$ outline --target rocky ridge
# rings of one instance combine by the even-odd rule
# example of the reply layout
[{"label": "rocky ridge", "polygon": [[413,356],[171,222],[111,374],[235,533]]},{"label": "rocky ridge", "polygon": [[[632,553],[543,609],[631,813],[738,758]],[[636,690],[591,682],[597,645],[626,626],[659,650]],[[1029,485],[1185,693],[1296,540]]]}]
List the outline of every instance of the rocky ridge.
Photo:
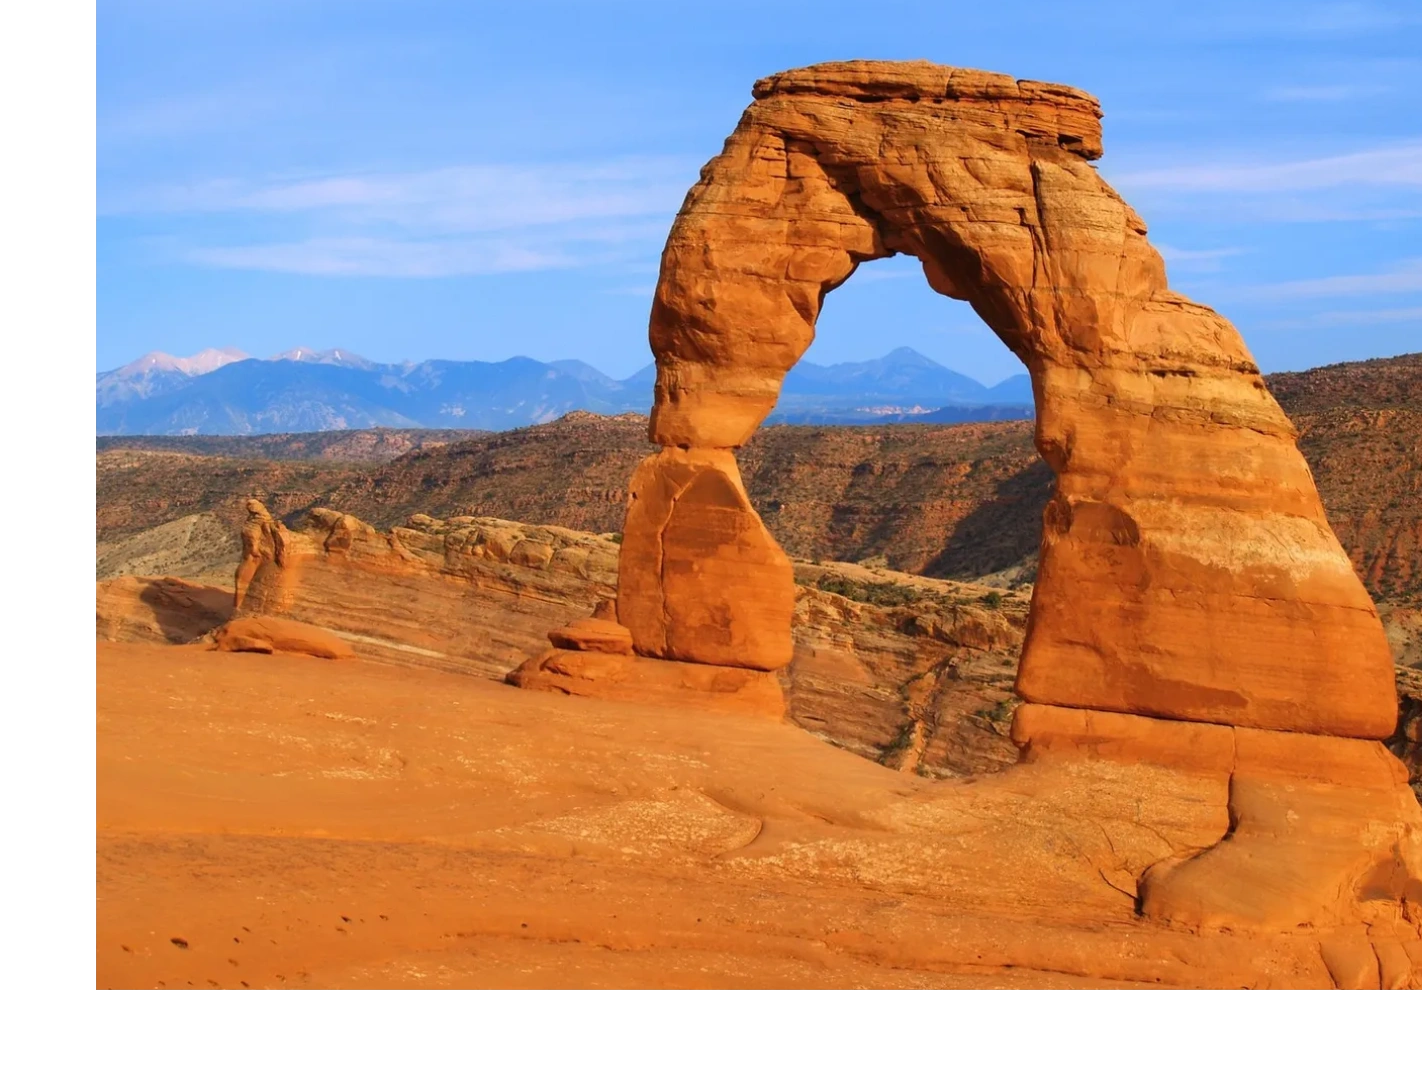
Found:
[{"label": "rocky ridge", "polygon": [[[525,429],[422,447],[373,465],[355,465],[349,451],[359,435],[270,438],[163,438],[164,455],[121,448],[98,456],[100,540],[110,540],[199,511],[219,509],[235,535],[245,495],[261,496],[290,522],[311,505],[354,513],[385,528],[418,511],[442,516],[476,513],[601,532],[621,531],[630,473],[648,452],[645,421],[634,415],[608,419],[584,414]],[[746,490],[772,535],[797,558],[851,561],[880,558],[894,569],[974,581],[1007,570],[1007,581],[1031,581],[1045,507],[1054,477],[1035,451],[1029,422],[957,426],[766,426],[738,454]],[[1422,603],[1422,501],[1421,356],[1405,356],[1265,378],[1300,433],[1300,443],[1335,531],[1374,598],[1385,603]],[[381,431],[392,448],[404,434]],[[125,443],[154,447],[153,437]],[[550,478],[550,468],[570,476]]]}]

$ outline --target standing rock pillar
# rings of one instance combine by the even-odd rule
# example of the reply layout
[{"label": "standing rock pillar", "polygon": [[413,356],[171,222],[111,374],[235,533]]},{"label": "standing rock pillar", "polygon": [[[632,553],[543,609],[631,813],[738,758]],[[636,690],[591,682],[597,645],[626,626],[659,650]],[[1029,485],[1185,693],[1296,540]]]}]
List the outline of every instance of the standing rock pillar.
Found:
[{"label": "standing rock pillar", "polygon": [[632,480],[622,543],[617,610],[619,621],[630,630],[635,649],[644,656],[768,671],[789,665],[793,651],[790,629],[795,600],[792,565],[764,526],[745,493],[731,449],[667,447],[641,463]]}]

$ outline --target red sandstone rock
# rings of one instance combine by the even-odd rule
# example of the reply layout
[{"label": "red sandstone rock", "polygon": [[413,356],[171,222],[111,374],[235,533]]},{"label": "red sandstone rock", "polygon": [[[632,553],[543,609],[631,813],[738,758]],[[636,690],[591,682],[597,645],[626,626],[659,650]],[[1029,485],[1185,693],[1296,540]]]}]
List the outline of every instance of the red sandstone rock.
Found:
[{"label": "red sandstone rock", "polygon": [[[303,528],[292,530],[270,518],[250,541],[255,551],[281,542],[282,563],[267,554],[248,558],[249,581],[242,612],[292,619],[338,630],[368,659],[502,678],[521,663],[541,657],[549,644],[585,642],[592,619],[607,623],[605,652],[626,651],[627,631],[616,623],[617,545],[611,536],[469,516],[440,520],[421,514],[385,533],[339,512],[316,508]],[[1005,734],[1027,603],[1022,593],[1007,593],[996,609],[981,606],[988,589],[836,563],[798,566],[793,619],[794,661],[785,671],[787,714],[794,722],[823,739],[899,769],[934,778],[999,770],[1017,760],[1017,750]],[[117,613],[145,619],[147,609],[124,602],[108,606],[100,586],[100,636],[112,636]],[[231,594],[219,617],[182,618],[179,625],[189,640],[229,617]],[[882,606],[815,587],[825,582],[856,597],[888,589],[896,606]],[[526,540],[550,546],[552,554],[519,549]]]},{"label": "red sandstone rock", "polygon": [[564,693],[630,703],[645,704],[676,710],[706,710],[780,719],[785,715],[784,694],[773,672],[589,651],[573,651],[556,648],[524,663],[508,675],[507,682],[521,688]]},{"label": "red sandstone rock", "polygon": [[354,653],[348,644],[337,635],[318,627],[285,619],[258,617],[243,617],[228,622],[209,634],[213,649],[218,651],[271,653],[284,652],[329,659],[344,659],[353,657]]},{"label": "red sandstone rock", "polygon": [[1236,728],[1233,732],[1234,759],[1229,779],[1230,835],[1198,856],[1162,863],[1142,878],[1142,913],[1201,928],[1293,929],[1308,924],[1324,927],[1364,923],[1383,925],[1422,906],[1422,820],[1403,765],[1378,742]]},{"label": "red sandstone rock", "polygon": [[241,565],[247,583],[239,583],[239,613],[281,617],[342,630],[370,658],[400,662],[414,661],[499,678],[544,642],[550,629],[578,620],[614,594],[617,547],[611,537],[487,518],[457,517],[444,522],[417,515],[408,526],[382,533],[353,516],[320,508],[312,510],[303,529],[291,530],[275,520],[255,514],[243,536],[248,552]]},{"label": "red sandstone rock", "polygon": [[[1038,401],[1037,445],[1058,476],[1043,540],[1035,606],[1018,686],[1028,701],[1144,713],[1160,717],[1362,737],[1387,737],[1395,719],[1388,651],[1374,610],[1326,521],[1292,426],[1271,397],[1238,333],[1219,315],[1169,290],[1162,260],[1145,239],[1145,225],[1087,163],[1101,154],[1098,104],[1078,90],[922,63],[853,62],[789,71],[756,84],[755,101],[688,197],[667,241],[649,332],[659,367],[651,439],[713,463],[708,453],[741,445],[773,406],[783,376],[809,345],[822,300],[863,261],[902,252],[920,259],[931,287],[968,302],[1029,367]],[[621,578],[633,634],[656,631],[650,604],[673,616],[699,595],[722,595],[710,581],[674,594],[646,549],[623,554]],[[754,633],[758,603],[730,597],[724,628]],[[702,639],[681,648],[638,636],[639,650],[704,661]],[[642,520],[632,508],[627,540],[650,538],[662,525]]]},{"label": "red sandstone rock", "polygon": [[599,652],[618,655],[633,655],[632,637],[628,629],[614,621],[593,617],[574,621],[548,633],[548,638],[554,647],[567,650]]},{"label": "red sandstone rock", "polygon": [[[1025,704],[1014,719],[1013,737],[1023,745],[1026,759],[1106,760],[1163,765],[1192,772],[1212,781],[1218,839],[1196,853],[1177,852],[1144,870],[1136,892],[1144,915],[1197,930],[1288,932],[1305,925],[1343,930],[1367,927],[1374,943],[1394,943],[1387,929],[1405,915],[1422,910],[1422,815],[1407,786],[1407,769],[1378,742],[1153,719],[1135,715]],[[1341,988],[1371,979],[1354,974],[1353,956],[1341,948],[1329,966]],[[1402,920],[1401,935],[1415,938],[1414,923]]]},{"label": "red sandstone rock", "polygon": [[182,644],[194,641],[232,616],[232,594],[230,590],[173,577],[124,576],[96,582],[96,632],[100,640]]},{"label": "red sandstone rock", "polygon": [[[665,245],[649,330],[658,370],[649,437],[664,448],[635,475],[620,566],[619,615],[643,655],[774,668],[775,658],[743,655],[777,634],[759,591],[777,601],[776,546],[750,512],[732,457],[772,408],[784,376],[809,346],[823,299],[864,261],[901,253],[918,257],[934,290],[967,301],[1030,370],[1037,404],[1036,446],[1056,474],[1016,690],[1030,704],[1014,732],[1029,754],[1138,759],[1191,768],[1218,799],[1219,837],[1158,858],[1126,887],[1122,869],[1105,878],[1155,919],[1199,928],[1277,929],[1407,921],[1421,903],[1422,815],[1402,767],[1376,740],[1392,735],[1398,717],[1390,653],[1378,615],[1329,526],[1292,425],[1272,398],[1238,333],[1216,313],[1173,292],[1142,221],[1087,163],[1102,154],[1097,101],[1074,89],[919,63],[851,62],[793,70],[756,83],[754,102],[687,198]],[[1377,984],[1340,950],[1334,982]]]},{"label": "red sandstone rock", "polygon": [[792,565],[765,528],[746,495],[733,456],[725,450],[667,448],[643,462],[633,477],[619,563],[618,620],[630,629],[639,654],[710,664],[772,670],[788,665],[793,654],[790,627],[795,595]]}]

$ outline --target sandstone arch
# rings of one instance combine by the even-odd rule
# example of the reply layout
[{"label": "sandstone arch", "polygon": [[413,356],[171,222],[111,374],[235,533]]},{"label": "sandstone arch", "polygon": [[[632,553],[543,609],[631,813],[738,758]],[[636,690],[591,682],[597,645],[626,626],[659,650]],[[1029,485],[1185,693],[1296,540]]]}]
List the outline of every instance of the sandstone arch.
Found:
[{"label": "sandstone arch", "polygon": [[967,301],[1030,370],[1037,407],[1036,445],[1056,473],[1017,686],[1023,699],[1012,732],[1027,757],[1144,761],[1213,781],[1219,838],[1204,850],[1190,844],[1139,873],[1135,895],[1141,915],[1200,928],[1353,929],[1326,958],[1339,983],[1378,980],[1378,960],[1422,932],[1422,817],[1401,765],[1379,742],[1397,722],[1390,654],[1375,610],[1330,528],[1291,424],[1270,395],[1238,332],[1215,312],[1172,291],[1142,221],[1089,164],[1101,154],[1100,110],[1094,98],[1071,88],[922,63],[848,62],[792,70],[756,83],[753,103],[685,200],[666,243],[649,328],[658,369],[650,436],[661,448],[634,473],[624,529],[616,610],[637,655],[601,657],[555,649],[510,675],[514,683],[672,704],[720,700],[773,711],[780,692],[770,681],[791,659],[792,569],[747,500],[734,455],[773,407],[784,375],[810,344],[823,299],[864,261],[901,253],[918,257],[934,290]]},{"label": "sandstone arch", "polygon": [[[851,62],[793,70],[757,82],[754,102],[689,194],[667,240],[649,326],[658,369],[650,437],[664,449],[637,474],[624,536],[619,613],[641,655],[773,670],[789,661],[788,643],[733,636],[789,631],[791,572],[739,487],[731,450],[745,442],[774,405],[783,376],[810,344],[821,303],[861,262],[898,253],[916,256],[935,291],[967,301],[1028,368],[1038,404],[1037,446],[1058,477],[1046,518],[1037,592],[1018,681],[1019,694],[1033,702],[1239,726],[1369,738],[1389,736],[1397,716],[1390,655],[1373,606],[1331,531],[1290,423],[1268,392],[1239,334],[1224,318],[1172,291],[1142,221],[1089,164],[1101,155],[1100,108],[1091,96],[1070,88],[924,63]],[[713,532],[727,524],[676,502],[697,469],[714,465],[735,485],[744,522],[733,543]],[[723,570],[732,557],[755,579],[736,583],[730,570],[696,588],[666,570],[667,560],[700,554]],[[725,624],[718,630],[685,619],[697,594],[717,598]]]}]

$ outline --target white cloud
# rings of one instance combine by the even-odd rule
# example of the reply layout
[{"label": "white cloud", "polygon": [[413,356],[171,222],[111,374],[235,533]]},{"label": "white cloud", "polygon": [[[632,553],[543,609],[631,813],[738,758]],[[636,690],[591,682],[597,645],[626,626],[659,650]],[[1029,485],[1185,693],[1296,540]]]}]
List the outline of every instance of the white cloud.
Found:
[{"label": "white cloud", "polygon": [[1243,299],[1283,301],[1308,298],[1422,292],[1422,259],[1404,260],[1389,271],[1372,274],[1342,275],[1250,286],[1234,291],[1233,296]]},{"label": "white cloud", "polygon": [[1323,324],[1373,324],[1397,322],[1422,321],[1422,307],[1411,307],[1369,310],[1324,312],[1314,317],[1314,321]]},{"label": "white cloud", "polygon": [[302,241],[238,246],[197,248],[185,256],[194,263],[221,268],[330,276],[432,277],[466,274],[506,273],[566,266],[563,260],[512,247],[429,242],[380,240],[365,238],[316,238]]},{"label": "white cloud", "polygon": [[1233,247],[1210,249],[1185,250],[1162,244],[1155,244],[1156,248],[1169,265],[1191,273],[1214,272],[1223,269],[1225,259],[1246,254],[1248,249]]},{"label": "white cloud", "polygon": [[310,274],[415,277],[503,273],[654,259],[689,186],[696,180],[697,166],[680,159],[650,157],[539,165],[479,164],[405,172],[305,176],[264,181],[220,180],[136,190],[103,203],[100,214],[148,216],[190,215],[230,227],[232,218],[260,219],[265,240],[237,241],[177,249],[179,259],[213,267]]},{"label": "white cloud", "polygon": [[182,257],[190,262],[212,267],[313,275],[421,278],[512,273],[577,267],[627,258],[614,232],[601,232],[600,240],[584,234],[581,240],[551,236],[409,240],[362,237],[318,237],[296,241],[189,249]]},{"label": "white cloud", "polygon": [[96,137],[103,149],[142,147],[155,140],[176,139],[216,128],[228,129],[278,115],[292,102],[259,83],[249,81],[187,94],[165,94],[142,102],[112,105],[101,91],[97,99]]},{"label": "white cloud", "polygon": [[109,197],[99,210],[105,215],[206,214],[316,215],[352,224],[388,224],[450,232],[482,232],[526,226],[645,215],[673,216],[697,174],[696,165],[685,160],[653,157],[590,162],[533,165],[477,164],[407,172],[331,175],[257,182],[226,179],[135,190]]},{"label": "white cloud", "polygon": [[1364,151],[1289,162],[1257,162],[1230,164],[1187,164],[1156,168],[1117,175],[1112,183],[1127,189],[1223,193],[1273,193],[1310,191],[1348,186],[1397,186],[1422,188],[1422,141]]}]

